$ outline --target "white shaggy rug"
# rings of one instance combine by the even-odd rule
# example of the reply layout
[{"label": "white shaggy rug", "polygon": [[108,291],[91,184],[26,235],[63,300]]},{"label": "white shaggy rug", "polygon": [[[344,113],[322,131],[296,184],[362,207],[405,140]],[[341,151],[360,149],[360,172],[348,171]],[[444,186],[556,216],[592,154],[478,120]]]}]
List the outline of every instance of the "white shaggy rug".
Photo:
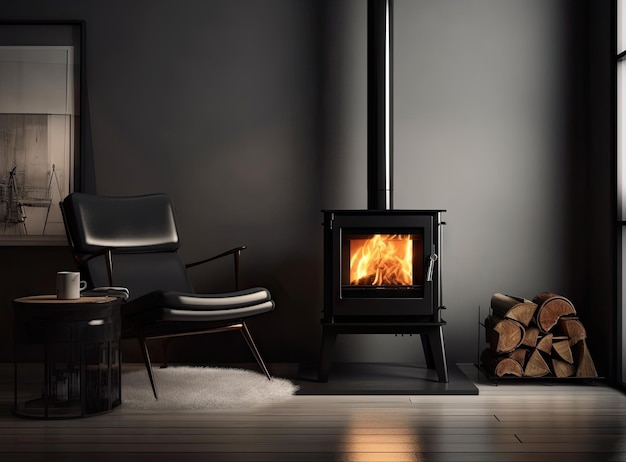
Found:
[{"label": "white shaggy rug", "polygon": [[151,410],[183,410],[216,409],[247,407],[255,407],[288,400],[299,388],[287,379],[277,378],[267,379],[266,376],[254,371],[232,368],[172,366],[164,369],[153,369],[159,399],[155,401],[146,370],[144,369],[122,373],[122,406],[127,408]]}]

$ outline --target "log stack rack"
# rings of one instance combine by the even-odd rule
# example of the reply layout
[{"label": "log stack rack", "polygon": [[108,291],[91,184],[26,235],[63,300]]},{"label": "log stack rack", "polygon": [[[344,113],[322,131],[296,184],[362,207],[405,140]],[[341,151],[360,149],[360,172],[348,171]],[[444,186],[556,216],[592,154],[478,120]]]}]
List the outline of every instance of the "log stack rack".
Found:
[{"label": "log stack rack", "polygon": [[[483,323],[479,306],[479,329],[477,355],[477,367],[492,381],[511,379],[562,379],[597,380],[602,379],[598,374],[587,344],[587,337],[585,328],[578,316],[573,303],[564,296],[549,292],[543,292],[536,295],[532,300],[498,293],[492,295],[489,313]],[[484,337],[487,347],[481,350],[481,329],[484,333]]]}]

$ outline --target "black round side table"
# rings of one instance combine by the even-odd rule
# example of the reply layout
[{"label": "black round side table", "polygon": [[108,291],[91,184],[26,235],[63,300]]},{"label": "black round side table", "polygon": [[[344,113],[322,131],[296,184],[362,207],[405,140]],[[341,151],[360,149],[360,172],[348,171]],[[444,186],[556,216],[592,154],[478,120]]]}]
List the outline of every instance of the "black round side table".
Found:
[{"label": "black round side table", "polygon": [[[15,299],[13,303],[15,318],[14,399],[13,414],[22,417],[45,419],[63,419],[84,417],[109,412],[121,404],[121,398],[120,299],[108,296],[61,300],[54,295],[41,295]],[[35,348],[41,361],[26,363],[22,357],[22,351]]]}]

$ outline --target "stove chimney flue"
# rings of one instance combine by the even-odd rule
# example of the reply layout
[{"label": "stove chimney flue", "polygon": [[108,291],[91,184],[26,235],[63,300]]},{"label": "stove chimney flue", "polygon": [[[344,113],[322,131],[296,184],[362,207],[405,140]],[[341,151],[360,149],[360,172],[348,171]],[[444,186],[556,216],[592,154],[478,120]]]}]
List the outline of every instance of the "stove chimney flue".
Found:
[{"label": "stove chimney flue", "polygon": [[393,206],[393,65],[393,27],[392,0],[368,0],[367,63],[367,124],[368,136],[367,149],[368,159],[367,172],[368,209],[375,210],[391,210]]}]

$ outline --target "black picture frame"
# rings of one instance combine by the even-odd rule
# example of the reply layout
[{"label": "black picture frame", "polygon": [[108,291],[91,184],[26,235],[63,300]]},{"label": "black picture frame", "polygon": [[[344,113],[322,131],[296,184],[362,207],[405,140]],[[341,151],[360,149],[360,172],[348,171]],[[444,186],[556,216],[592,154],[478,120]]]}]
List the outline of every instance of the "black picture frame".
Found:
[{"label": "black picture frame", "polygon": [[59,204],[66,195],[83,189],[82,160],[85,150],[85,66],[85,22],[81,20],[43,21],[5,21],[0,21],[0,79],[3,83],[0,93],[0,245],[68,245]]}]

